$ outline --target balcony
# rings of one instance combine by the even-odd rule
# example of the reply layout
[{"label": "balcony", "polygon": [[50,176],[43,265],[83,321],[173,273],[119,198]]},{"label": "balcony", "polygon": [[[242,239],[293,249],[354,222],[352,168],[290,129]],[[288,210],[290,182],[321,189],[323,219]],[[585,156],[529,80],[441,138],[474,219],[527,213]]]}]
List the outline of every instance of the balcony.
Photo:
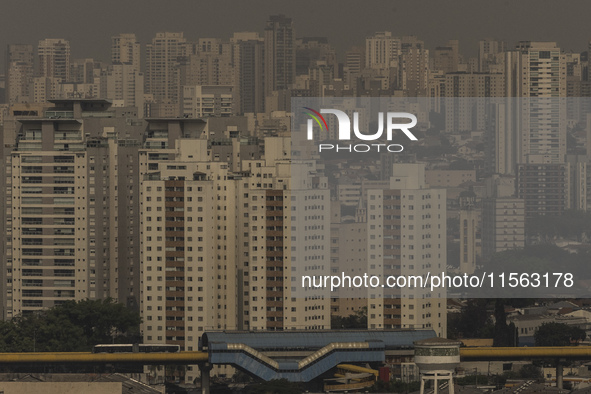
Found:
[{"label": "balcony", "polygon": [[54,166],[53,168],[53,172],[55,173],[59,173],[74,174],[74,167],[72,166]]},{"label": "balcony", "polygon": [[23,279],[22,281],[23,287],[42,287],[43,285],[43,281],[41,280],[37,280]]},{"label": "balcony", "polygon": [[43,250],[41,249],[24,249],[23,248],[22,253],[24,256],[39,256],[43,255]]},{"label": "balcony", "polygon": [[46,118],[50,118],[61,119],[59,118],[68,119],[73,119],[74,117],[74,112],[72,111],[45,111],[45,116]]},{"label": "balcony", "polygon": [[75,271],[73,270],[65,270],[57,269],[55,270],[54,271],[54,276],[57,277],[74,277],[75,275]]},{"label": "balcony", "polygon": [[22,276],[43,276],[43,271],[40,269],[23,269],[22,272]]}]

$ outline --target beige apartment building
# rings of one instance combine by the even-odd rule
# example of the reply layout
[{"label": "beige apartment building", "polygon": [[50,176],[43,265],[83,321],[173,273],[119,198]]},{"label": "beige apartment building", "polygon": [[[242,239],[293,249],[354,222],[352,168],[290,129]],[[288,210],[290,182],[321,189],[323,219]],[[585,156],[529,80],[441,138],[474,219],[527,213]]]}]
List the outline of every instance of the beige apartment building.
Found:
[{"label": "beige apartment building", "polygon": [[140,44],[137,40],[136,35],[131,33],[125,33],[112,36],[111,41],[111,61],[113,65],[131,65],[139,72],[141,63],[140,54]]},{"label": "beige apartment building", "polygon": [[33,50],[33,46],[25,44],[13,44],[8,46],[7,50],[6,69],[6,102],[11,104],[28,102],[30,101],[31,85],[34,71]]},{"label": "beige apartment building", "polygon": [[38,75],[42,77],[53,78],[58,78],[65,82],[65,81],[69,81],[70,65],[70,45],[69,41],[62,39],[45,39],[38,42],[38,71],[39,69]]},{"label": "beige apartment building", "polygon": [[4,317],[8,318],[57,305],[69,300],[113,298],[133,308],[138,306],[139,265],[139,224],[136,218],[138,214],[137,151],[142,130],[141,123],[134,123],[134,109],[112,109],[107,100],[55,100],[54,106],[38,117],[18,119],[15,140],[5,151],[6,179],[5,200],[6,217],[4,273],[6,271]]},{"label": "beige apartment building", "polygon": [[483,199],[482,214],[482,258],[488,259],[495,253],[507,250],[523,248],[525,245],[525,203],[523,199],[511,197],[500,197],[496,198]]},{"label": "beige apartment building", "polygon": [[[330,243],[331,275],[340,275],[344,273],[351,276],[364,274],[367,266],[367,218],[365,206],[365,201],[360,200],[356,209],[354,220],[349,220],[348,216],[343,217],[341,213],[341,201],[333,201],[331,205],[331,239]],[[346,317],[362,311],[367,307],[367,293],[362,289],[354,289],[343,287],[331,292],[331,316],[337,316]]]},{"label": "beige apartment building", "polygon": [[[330,196],[326,178],[309,176],[316,172],[314,162],[290,162],[284,159],[275,160],[271,159],[256,169],[258,163],[254,163],[253,177],[258,178],[258,174],[262,173],[263,188],[252,182],[256,189],[250,192],[249,214],[250,244],[248,267],[249,293],[248,327],[252,330],[302,330],[330,328],[330,298],[328,289],[302,289],[302,275],[326,275],[330,268],[330,252],[327,246],[330,238]],[[268,182],[265,190],[265,174]]]},{"label": "beige apartment building", "polygon": [[[265,141],[267,155],[264,159],[242,160],[239,171],[232,171],[227,161],[212,161],[212,145],[207,136],[216,135],[202,120],[181,118],[148,119],[148,125],[140,156],[141,202],[141,266],[143,334],[145,343],[168,343],[180,345],[183,350],[195,350],[203,331],[244,329],[255,330],[319,329],[330,327],[329,297],[307,297],[297,292],[298,269],[306,270],[329,263],[328,248],[324,249],[322,243],[328,239],[330,229],[328,213],[329,192],[325,181],[317,181],[294,188],[291,177],[292,165],[289,160],[289,140],[285,138],[270,138]],[[186,377],[188,381],[195,378],[192,366]],[[218,374],[231,374],[231,369],[219,369]],[[314,171],[309,162],[304,164],[305,171]],[[308,215],[295,215],[299,208]]]},{"label": "beige apartment building", "polygon": [[191,118],[218,117],[228,117],[236,114],[236,110],[234,86],[214,85],[197,85],[193,86],[183,86],[182,99],[182,110],[183,116]]},{"label": "beige apartment building", "polygon": [[[153,95],[157,104],[162,104],[166,108],[167,105],[173,108],[166,109],[174,113],[173,116],[178,116],[179,110],[180,80],[180,65],[179,60],[184,58],[187,54],[187,42],[182,33],[176,33],[166,32],[156,34],[151,43],[146,45],[145,93]],[[165,110],[163,109],[157,109],[157,112]]]},{"label": "beige apartment building", "polygon": [[[424,181],[424,164],[396,164],[389,189],[368,190],[368,231],[368,248],[367,271],[369,275],[375,275],[385,280],[388,275],[397,276],[419,275],[424,277],[428,272],[434,275],[446,271],[446,196],[445,189],[429,189]],[[446,337],[446,292],[417,286],[408,286],[398,289],[391,289],[379,287],[368,289],[368,329],[388,329],[397,328],[416,329],[427,328],[435,330],[438,336]]]}]

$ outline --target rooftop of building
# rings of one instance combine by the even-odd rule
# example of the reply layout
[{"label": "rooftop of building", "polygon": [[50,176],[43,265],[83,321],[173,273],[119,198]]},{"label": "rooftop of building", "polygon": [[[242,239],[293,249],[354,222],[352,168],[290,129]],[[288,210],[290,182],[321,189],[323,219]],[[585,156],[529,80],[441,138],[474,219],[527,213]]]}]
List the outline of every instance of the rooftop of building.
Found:
[{"label": "rooftop of building", "polygon": [[419,346],[460,346],[461,342],[457,340],[450,339],[437,337],[431,337],[433,338],[428,338],[420,340],[414,342],[414,345]]},{"label": "rooftop of building", "polygon": [[50,373],[46,374],[24,373],[5,373],[0,375],[0,382],[29,382],[33,383],[40,382],[62,383],[75,382],[91,382],[95,383],[106,382],[118,382],[122,383],[122,394],[157,394],[162,392],[145,384],[121,374],[116,373],[110,374],[67,374],[69,373],[60,374]]},{"label": "rooftop of building", "polygon": [[214,343],[238,343],[247,345],[257,350],[270,349],[292,349],[297,348],[318,349],[333,343],[360,342],[383,342],[386,349],[399,348],[412,348],[415,341],[430,338],[436,334],[433,330],[386,330],[382,331],[354,330],[320,330],[318,331],[299,331],[265,332],[229,331],[219,332],[210,332],[204,333],[201,339],[200,348],[204,348]]},{"label": "rooftop of building", "polygon": [[174,117],[154,117],[152,118],[146,118],[144,119],[148,122],[172,122],[176,121],[189,122],[202,123],[206,123],[206,120],[205,120],[201,118],[196,118]]}]

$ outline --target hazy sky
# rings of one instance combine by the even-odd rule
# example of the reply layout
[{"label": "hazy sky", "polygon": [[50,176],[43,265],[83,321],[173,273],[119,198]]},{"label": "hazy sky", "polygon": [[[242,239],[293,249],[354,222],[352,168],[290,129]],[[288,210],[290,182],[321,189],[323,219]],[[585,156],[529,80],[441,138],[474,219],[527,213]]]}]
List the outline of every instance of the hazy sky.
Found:
[{"label": "hazy sky", "polygon": [[[148,0],[0,0],[0,49],[11,43],[29,43],[35,46],[40,38],[64,38],[70,40],[72,47],[72,58],[92,57],[105,61],[110,60],[110,36],[119,33],[136,33],[142,44],[148,43],[157,31],[182,31],[190,41],[202,37],[216,37],[227,38],[235,31],[262,31],[269,14],[284,13],[294,19],[297,36],[327,36],[340,54],[351,45],[364,43],[364,38],[376,31],[390,30],[396,35],[417,35],[431,48],[443,44],[449,39],[460,39],[460,51],[465,55],[474,56],[478,39],[491,37],[508,40],[511,45],[518,40],[556,40],[564,50],[584,51],[591,37],[591,0],[585,0],[360,0]],[[3,63],[5,54],[2,49],[0,57]]]}]

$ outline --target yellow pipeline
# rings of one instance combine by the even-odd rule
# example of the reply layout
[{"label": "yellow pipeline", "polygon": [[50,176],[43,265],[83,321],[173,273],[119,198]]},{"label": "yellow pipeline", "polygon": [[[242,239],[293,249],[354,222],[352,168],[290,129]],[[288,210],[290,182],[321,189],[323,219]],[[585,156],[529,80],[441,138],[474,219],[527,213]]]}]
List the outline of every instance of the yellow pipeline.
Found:
[{"label": "yellow pipeline", "polygon": [[32,353],[0,353],[0,364],[19,363],[124,363],[129,362],[133,363],[154,364],[195,364],[204,362],[208,360],[208,356],[207,352],[187,351],[186,352],[170,353],[100,353],[78,352],[64,352],[60,353],[56,352]]},{"label": "yellow pipeline", "polygon": [[560,357],[561,358],[591,358],[591,346],[569,346],[565,347],[472,347],[460,348],[460,354],[462,359],[500,359],[507,360],[512,359]]},{"label": "yellow pipeline", "polygon": [[[208,356],[207,352],[188,351],[175,353],[105,353],[71,352],[58,353],[54,352],[34,353],[0,353],[0,364],[19,363],[122,363],[127,362],[149,364],[196,364],[208,361]],[[562,358],[591,358],[591,346],[574,346],[570,347],[466,347],[460,349],[461,359],[503,359],[508,360],[513,359],[557,357]],[[377,371],[355,366],[346,365],[350,371],[372,373],[376,375]]]},{"label": "yellow pipeline", "polygon": [[379,371],[355,365],[347,364],[339,364],[336,368],[341,369],[349,372],[360,373],[367,373],[371,374],[375,376],[379,376]]}]

